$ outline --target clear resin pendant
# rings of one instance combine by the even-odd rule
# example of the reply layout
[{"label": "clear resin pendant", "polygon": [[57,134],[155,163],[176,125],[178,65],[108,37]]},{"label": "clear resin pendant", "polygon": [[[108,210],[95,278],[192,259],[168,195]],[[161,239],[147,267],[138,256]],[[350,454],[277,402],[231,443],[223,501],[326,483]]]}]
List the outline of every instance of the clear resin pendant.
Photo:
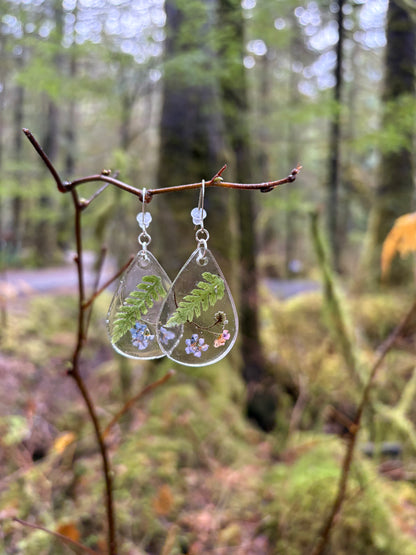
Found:
[{"label": "clear resin pendant", "polygon": [[157,317],[171,285],[171,281],[155,257],[144,247],[136,256],[128,268],[117,289],[110,305],[107,317],[107,329],[112,345],[117,352],[127,357],[135,359],[153,359],[163,357],[165,353],[161,349],[156,338]]},{"label": "clear resin pendant", "polygon": [[170,359],[184,365],[191,366],[202,366],[212,364],[223,358],[230,350],[234,344],[238,333],[238,319],[236,309],[227,283],[215,259],[210,250],[199,246],[192,254],[174,281],[165,299],[159,315],[159,321],[157,327],[157,338],[160,345]]}]

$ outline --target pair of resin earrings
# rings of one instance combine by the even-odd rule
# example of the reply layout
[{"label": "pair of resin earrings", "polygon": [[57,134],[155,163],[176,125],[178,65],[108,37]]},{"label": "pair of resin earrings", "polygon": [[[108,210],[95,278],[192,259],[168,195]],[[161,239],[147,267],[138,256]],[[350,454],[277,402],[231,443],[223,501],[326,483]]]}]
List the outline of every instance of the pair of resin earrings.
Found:
[{"label": "pair of resin earrings", "polygon": [[107,316],[107,327],[112,345],[118,353],[133,359],[154,359],[167,356],[174,361],[189,366],[203,366],[215,363],[224,357],[234,345],[238,331],[238,319],[234,302],[227,283],[214,257],[206,245],[210,236],[203,223],[206,213],[204,206],[205,182],[202,182],[198,206],[191,211],[192,223],[198,227],[195,236],[197,246],[173,282],[169,278],[157,260],[148,249],[151,239],[147,229],[152,219],[150,213],[145,211],[146,188],[142,194],[142,210],[136,217],[142,231],[138,238],[141,249],[130,264],[113,297]]}]

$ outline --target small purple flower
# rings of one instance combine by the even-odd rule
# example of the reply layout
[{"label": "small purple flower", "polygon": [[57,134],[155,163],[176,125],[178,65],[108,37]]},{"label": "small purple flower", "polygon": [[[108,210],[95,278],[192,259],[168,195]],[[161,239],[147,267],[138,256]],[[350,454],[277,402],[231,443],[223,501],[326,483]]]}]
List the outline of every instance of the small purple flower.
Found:
[{"label": "small purple flower", "polygon": [[203,338],[199,338],[198,334],[193,334],[191,338],[185,340],[186,345],[185,352],[188,354],[192,354],[196,357],[200,358],[202,352],[207,350],[209,346],[205,342]]},{"label": "small purple flower", "polygon": [[215,339],[214,343],[214,347],[217,348],[221,346],[225,345],[225,342],[230,339],[230,334],[228,330],[223,330],[221,334]]},{"label": "small purple flower", "polygon": [[129,329],[132,337],[132,344],[140,350],[146,349],[150,341],[154,341],[153,340],[155,336],[151,334],[148,328],[145,324],[141,324],[140,322],[136,322],[133,328]]},{"label": "small purple flower", "polygon": [[173,339],[175,338],[175,336],[174,332],[170,331],[164,327],[162,325],[160,328],[160,339],[163,344],[166,345]]}]

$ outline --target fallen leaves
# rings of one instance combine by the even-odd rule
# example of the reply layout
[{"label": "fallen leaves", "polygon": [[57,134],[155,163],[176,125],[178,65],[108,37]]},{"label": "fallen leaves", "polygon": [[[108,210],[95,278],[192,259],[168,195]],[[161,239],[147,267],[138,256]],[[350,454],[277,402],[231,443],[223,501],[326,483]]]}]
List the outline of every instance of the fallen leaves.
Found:
[{"label": "fallen leaves", "polygon": [[66,537],[75,542],[78,542],[80,538],[80,533],[77,527],[73,522],[68,522],[70,523],[61,524],[56,530],[56,532]]},{"label": "fallen leaves", "polygon": [[153,506],[155,513],[159,516],[164,516],[168,515],[171,511],[174,503],[174,499],[172,491],[169,485],[163,484],[165,485],[160,486],[156,495],[153,501]]},{"label": "fallen leaves", "polygon": [[67,432],[58,436],[55,440],[53,444],[53,451],[57,453],[58,454],[62,454],[70,444],[71,444],[76,440],[76,436],[77,435],[72,432]]}]

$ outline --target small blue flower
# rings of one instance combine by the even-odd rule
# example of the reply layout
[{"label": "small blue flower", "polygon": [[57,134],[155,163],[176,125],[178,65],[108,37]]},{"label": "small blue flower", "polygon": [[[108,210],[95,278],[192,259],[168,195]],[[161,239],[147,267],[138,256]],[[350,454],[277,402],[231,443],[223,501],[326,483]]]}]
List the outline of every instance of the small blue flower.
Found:
[{"label": "small blue flower", "polygon": [[170,341],[175,338],[175,334],[171,331],[162,326],[160,328],[160,336],[161,342],[165,345],[167,345],[169,342]]},{"label": "small blue flower", "polygon": [[200,358],[203,351],[207,350],[209,346],[205,342],[203,338],[199,338],[198,334],[193,334],[190,339],[185,340],[186,345],[185,352],[188,354],[192,354],[196,357]]},{"label": "small blue flower", "polygon": [[154,341],[153,340],[155,336],[151,334],[148,328],[145,324],[141,324],[140,322],[136,322],[133,328],[129,329],[132,337],[132,344],[140,350],[143,350],[147,348],[150,341]]}]

